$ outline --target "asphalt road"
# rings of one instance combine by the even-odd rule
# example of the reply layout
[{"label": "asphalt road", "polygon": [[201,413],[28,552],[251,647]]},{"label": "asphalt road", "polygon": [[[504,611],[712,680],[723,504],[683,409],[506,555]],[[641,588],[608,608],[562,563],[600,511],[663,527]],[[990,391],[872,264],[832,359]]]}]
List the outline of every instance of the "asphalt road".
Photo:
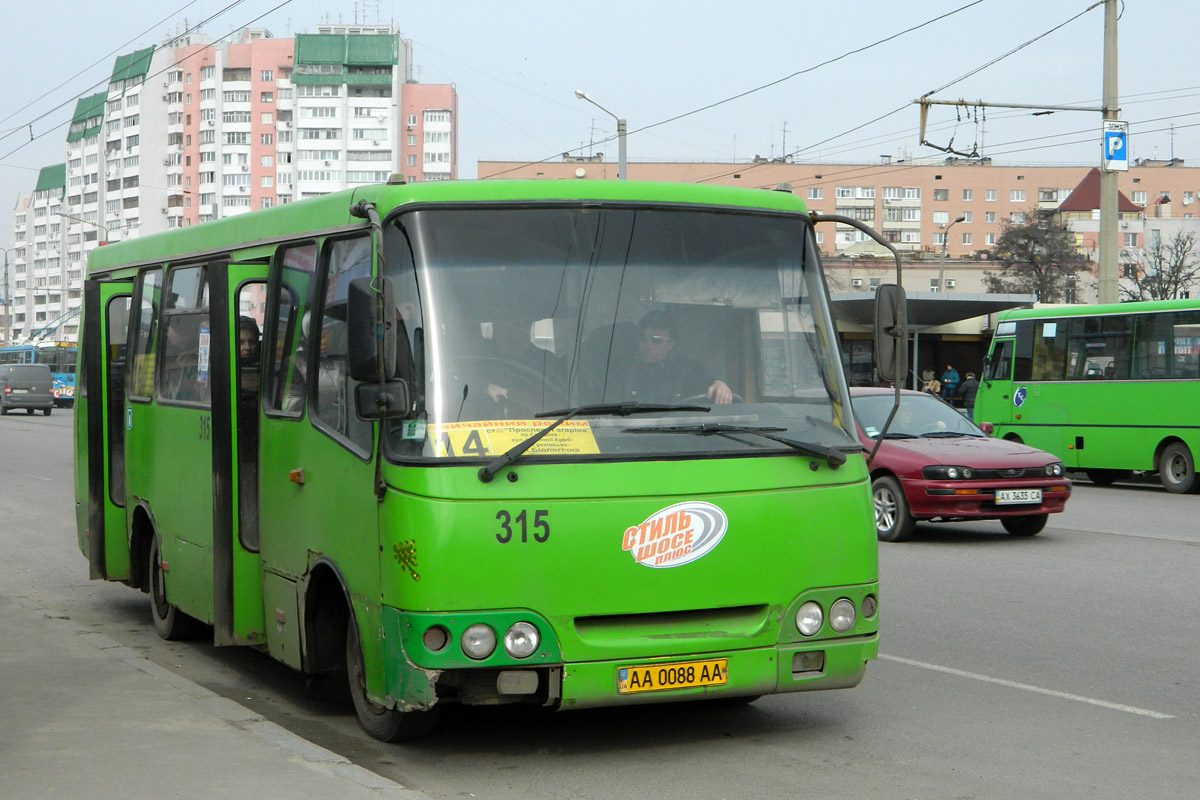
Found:
[{"label": "asphalt road", "polygon": [[701,704],[548,714],[496,709],[449,709],[435,735],[418,743],[387,746],[364,737],[347,708],[304,698],[302,679],[255,651],[159,641],[149,622],[146,597],[122,586],[91,582],[76,543],[73,517],[70,416],[59,411],[50,417],[0,416],[0,594],[26,594],[379,774],[437,798],[785,798],[810,797],[936,798],[1194,798],[1200,775],[1195,746],[1200,739],[1200,627],[1196,613],[1200,567],[1200,496],[1172,496],[1156,486],[1127,484],[1105,489],[1079,483],[1067,511],[1031,540],[1009,537],[997,523],[918,526],[913,542],[881,545],[881,656],[856,690],[768,697],[748,706]]}]

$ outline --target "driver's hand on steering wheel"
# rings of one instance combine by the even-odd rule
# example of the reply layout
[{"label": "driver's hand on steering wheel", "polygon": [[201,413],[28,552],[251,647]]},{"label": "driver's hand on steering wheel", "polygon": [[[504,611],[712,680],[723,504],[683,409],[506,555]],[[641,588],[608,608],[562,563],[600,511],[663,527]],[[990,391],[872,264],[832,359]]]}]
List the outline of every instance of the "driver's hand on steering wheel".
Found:
[{"label": "driver's hand on steering wheel", "polygon": [[730,388],[722,381],[718,379],[708,388],[706,393],[710,400],[719,405],[732,403],[733,394]]}]

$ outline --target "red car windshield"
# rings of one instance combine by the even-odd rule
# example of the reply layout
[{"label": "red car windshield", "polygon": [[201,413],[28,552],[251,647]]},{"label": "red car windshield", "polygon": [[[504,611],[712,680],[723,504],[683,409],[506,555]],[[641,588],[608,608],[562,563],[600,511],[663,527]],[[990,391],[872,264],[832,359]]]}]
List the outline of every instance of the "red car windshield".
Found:
[{"label": "red car windshield", "polygon": [[[900,405],[885,438],[934,437],[986,437],[985,433],[953,408],[931,395],[917,394],[903,394],[900,398]],[[883,429],[895,401],[892,393],[853,397],[853,408],[858,423],[867,436],[875,439]]]}]

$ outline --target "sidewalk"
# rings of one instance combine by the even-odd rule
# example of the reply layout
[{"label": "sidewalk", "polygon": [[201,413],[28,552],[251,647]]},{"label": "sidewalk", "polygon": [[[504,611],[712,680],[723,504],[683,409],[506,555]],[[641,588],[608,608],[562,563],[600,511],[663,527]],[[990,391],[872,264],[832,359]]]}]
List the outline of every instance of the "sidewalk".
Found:
[{"label": "sidewalk", "polygon": [[0,794],[7,800],[90,797],[123,799],[289,797],[310,798],[427,800],[425,796],[357,766],[337,754],[306,741],[257,714],[143,658],[135,652],[27,600],[0,595]]}]

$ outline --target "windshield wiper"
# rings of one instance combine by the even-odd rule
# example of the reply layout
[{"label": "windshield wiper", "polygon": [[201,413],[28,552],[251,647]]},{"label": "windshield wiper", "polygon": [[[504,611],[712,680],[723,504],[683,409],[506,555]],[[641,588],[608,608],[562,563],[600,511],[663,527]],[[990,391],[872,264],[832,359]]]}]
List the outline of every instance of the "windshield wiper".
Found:
[{"label": "windshield wiper", "polygon": [[956,431],[932,431],[920,434],[920,438],[957,438],[974,436],[974,434]]},{"label": "windshield wiper", "polygon": [[913,434],[895,431],[889,431],[883,435],[883,439],[907,439],[918,438],[918,436]]},{"label": "windshield wiper", "polygon": [[829,465],[835,469],[847,461],[846,454],[834,448],[812,443],[801,442],[773,434],[788,430],[782,427],[741,426],[722,423],[703,423],[697,424],[670,426],[651,426],[635,428],[626,428],[627,433],[688,433],[698,435],[720,435],[743,434],[756,435],[785,445],[805,454],[826,460]]},{"label": "windshield wiper", "polygon": [[593,404],[535,414],[536,418],[557,417],[555,421],[536,433],[526,438],[480,469],[477,475],[482,483],[490,482],[496,473],[515,461],[558,426],[574,417],[589,415],[607,415],[628,416],[634,414],[641,414],[674,411],[694,411],[708,413],[711,409],[707,406],[640,403],[636,402]]}]

